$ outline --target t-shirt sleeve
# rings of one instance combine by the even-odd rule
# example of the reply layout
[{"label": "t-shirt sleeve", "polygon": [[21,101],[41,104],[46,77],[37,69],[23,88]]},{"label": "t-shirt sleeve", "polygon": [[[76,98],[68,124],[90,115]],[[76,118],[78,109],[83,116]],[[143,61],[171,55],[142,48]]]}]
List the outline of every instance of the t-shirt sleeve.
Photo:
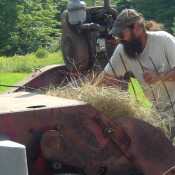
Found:
[{"label": "t-shirt sleeve", "polygon": [[120,57],[120,54],[123,55],[123,50],[122,52],[123,48],[122,45],[118,45],[109,61],[107,65],[106,65],[104,69],[104,73],[115,76],[124,76],[125,72],[126,72],[124,66]]},{"label": "t-shirt sleeve", "polygon": [[165,52],[166,56],[165,54],[167,61],[170,63],[168,63],[170,66],[170,68],[174,68],[175,66],[175,37],[172,35],[166,32],[166,40],[165,45],[166,43],[165,48]]}]

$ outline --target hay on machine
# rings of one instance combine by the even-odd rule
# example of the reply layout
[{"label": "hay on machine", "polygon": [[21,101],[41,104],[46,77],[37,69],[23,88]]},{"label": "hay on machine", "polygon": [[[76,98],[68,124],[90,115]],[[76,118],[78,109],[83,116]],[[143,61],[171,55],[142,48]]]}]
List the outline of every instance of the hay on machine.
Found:
[{"label": "hay on machine", "polygon": [[73,81],[67,85],[63,87],[52,88],[47,91],[49,95],[72,99],[84,101],[90,104],[105,115],[107,116],[116,117],[134,117],[145,121],[156,127],[160,127],[162,129],[167,133],[167,130],[165,126],[165,122],[162,119],[158,113],[154,108],[146,108],[136,102],[136,100],[132,98],[128,92],[115,87],[109,86],[108,87],[103,85],[99,86],[93,81],[89,80],[87,81],[82,81],[77,83],[77,81]]}]

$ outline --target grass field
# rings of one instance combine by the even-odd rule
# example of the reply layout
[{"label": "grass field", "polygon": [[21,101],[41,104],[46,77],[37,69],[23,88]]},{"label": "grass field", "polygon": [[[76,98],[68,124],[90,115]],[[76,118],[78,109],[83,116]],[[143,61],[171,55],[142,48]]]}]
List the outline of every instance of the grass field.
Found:
[{"label": "grass field", "polygon": [[[9,85],[13,85],[21,81],[26,78],[29,74],[27,73],[0,73],[0,84],[3,85],[1,84]],[[7,90],[9,89],[6,87],[0,86],[0,91],[1,93],[6,91]]]},{"label": "grass field", "polygon": [[61,52],[57,52],[59,53],[50,53],[47,57],[43,58],[38,58],[34,55],[36,54],[31,54],[24,56],[5,57],[0,57],[0,72],[20,72],[25,72],[29,73],[36,69],[46,66],[46,65],[57,64],[63,63],[62,55]]},{"label": "grass field", "polygon": [[[0,84],[13,85],[14,85],[19,82],[26,78],[31,72],[47,65],[55,64],[59,64],[63,63],[62,55],[61,52],[57,52],[59,53],[52,53],[48,54],[48,56],[44,58],[38,58],[34,55],[36,54],[30,54],[23,56],[4,57],[0,57]],[[9,89],[8,88],[0,86],[0,93],[4,92]]]}]

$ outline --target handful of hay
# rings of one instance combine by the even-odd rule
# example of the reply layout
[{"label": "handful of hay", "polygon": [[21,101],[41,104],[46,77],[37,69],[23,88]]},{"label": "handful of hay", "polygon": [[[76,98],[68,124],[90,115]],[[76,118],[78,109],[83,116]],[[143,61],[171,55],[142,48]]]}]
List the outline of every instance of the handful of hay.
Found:
[{"label": "handful of hay", "polygon": [[96,86],[94,82],[94,85],[89,82],[84,82],[80,85],[70,84],[66,86],[62,87],[59,87],[55,89],[50,89],[48,92],[49,95],[72,99],[84,101],[90,104],[95,108],[103,113],[107,116],[118,117],[135,117],[150,123],[151,124],[155,126],[160,128],[165,129],[164,123],[160,116],[159,115],[155,110],[150,108],[150,109],[145,108],[137,103],[134,99],[129,96],[128,92],[120,90],[119,88],[100,86]]}]

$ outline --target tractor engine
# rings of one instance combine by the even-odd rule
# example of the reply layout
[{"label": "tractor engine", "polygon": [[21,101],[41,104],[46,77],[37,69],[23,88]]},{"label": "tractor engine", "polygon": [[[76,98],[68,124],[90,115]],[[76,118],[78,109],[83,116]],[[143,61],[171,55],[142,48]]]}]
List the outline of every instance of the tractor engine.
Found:
[{"label": "tractor engine", "polygon": [[67,7],[67,10],[63,12],[62,19],[62,25],[63,33],[61,42],[61,46],[66,66],[69,71],[75,71],[82,72],[86,71],[90,69],[97,70],[102,70],[107,63],[113,52],[116,46],[115,40],[109,33],[112,27],[112,25],[117,15],[117,11],[113,8],[110,7],[110,0],[104,0],[104,6],[98,7],[86,7],[86,5],[83,1],[77,0],[70,0]]}]

